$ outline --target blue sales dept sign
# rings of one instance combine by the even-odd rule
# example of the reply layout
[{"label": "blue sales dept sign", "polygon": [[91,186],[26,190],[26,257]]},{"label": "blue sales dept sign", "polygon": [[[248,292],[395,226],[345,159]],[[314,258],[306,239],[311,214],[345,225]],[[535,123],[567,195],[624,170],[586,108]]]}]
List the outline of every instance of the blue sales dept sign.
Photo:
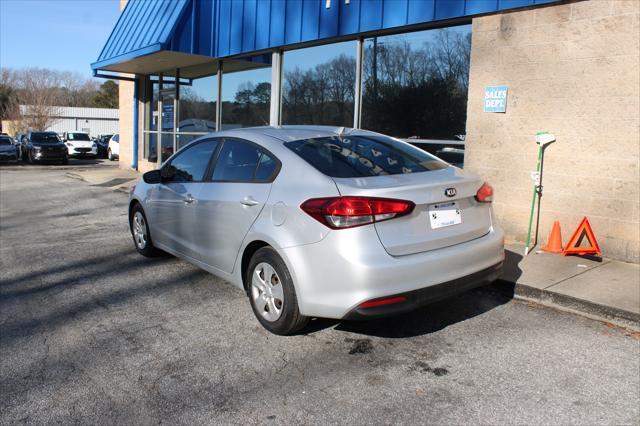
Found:
[{"label": "blue sales dept sign", "polygon": [[486,86],[485,90],[484,107],[484,112],[502,113],[506,112],[507,96],[507,86]]}]

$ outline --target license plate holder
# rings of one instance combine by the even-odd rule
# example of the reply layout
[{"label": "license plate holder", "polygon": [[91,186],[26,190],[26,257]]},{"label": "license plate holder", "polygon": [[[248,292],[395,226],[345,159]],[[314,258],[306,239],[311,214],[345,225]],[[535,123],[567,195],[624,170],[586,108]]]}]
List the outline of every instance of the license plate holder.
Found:
[{"label": "license plate holder", "polygon": [[459,224],[463,223],[462,222],[461,212],[458,204],[455,200],[451,202],[449,202],[431,205],[429,208],[429,216],[431,229],[438,229]]}]

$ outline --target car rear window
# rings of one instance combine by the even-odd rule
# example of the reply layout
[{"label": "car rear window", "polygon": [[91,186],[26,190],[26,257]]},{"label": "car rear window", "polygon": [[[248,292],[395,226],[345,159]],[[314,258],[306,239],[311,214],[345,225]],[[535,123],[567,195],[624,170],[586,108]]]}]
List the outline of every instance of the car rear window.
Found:
[{"label": "car rear window", "polygon": [[317,138],[287,142],[283,145],[290,149],[319,171],[328,176],[338,178],[346,178],[404,174],[436,170],[449,167],[435,157],[409,144],[385,136],[360,136],[340,136]]}]

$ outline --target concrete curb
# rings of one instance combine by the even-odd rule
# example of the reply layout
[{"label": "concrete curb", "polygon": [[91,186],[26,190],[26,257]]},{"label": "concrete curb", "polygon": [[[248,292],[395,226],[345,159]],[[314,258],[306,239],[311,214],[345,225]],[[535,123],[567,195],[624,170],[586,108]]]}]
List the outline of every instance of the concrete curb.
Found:
[{"label": "concrete curb", "polygon": [[513,289],[513,295],[516,299],[535,302],[543,305],[566,311],[593,319],[606,322],[610,322],[623,327],[635,330],[640,330],[640,314],[609,306],[603,305],[566,295],[504,280],[499,280],[497,284],[503,286],[507,285]]}]

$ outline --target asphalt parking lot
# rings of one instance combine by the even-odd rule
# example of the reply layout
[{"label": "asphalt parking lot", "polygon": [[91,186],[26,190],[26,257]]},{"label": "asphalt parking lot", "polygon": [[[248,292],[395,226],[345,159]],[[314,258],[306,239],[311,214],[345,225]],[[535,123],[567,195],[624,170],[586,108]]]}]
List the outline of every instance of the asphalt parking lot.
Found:
[{"label": "asphalt parking lot", "polygon": [[68,171],[82,167],[113,167],[108,162],[80,163],[72,161],[69,166],[0,166],[0,423],[200,424],[213,423],[286,423],[589,424],[637,424],[640,420],[640,336],[597,321],[513,300],[507,291],[493,287],[473,291],[401,317],[370,322],[338,322],[316,319],[302,335],[285,338],[269,334],[258,324],[242,291],[189,264],[169,256],[149,260],[136,254],[128,230],[125,193],[103,186],[93,186],[68,176]]}]

